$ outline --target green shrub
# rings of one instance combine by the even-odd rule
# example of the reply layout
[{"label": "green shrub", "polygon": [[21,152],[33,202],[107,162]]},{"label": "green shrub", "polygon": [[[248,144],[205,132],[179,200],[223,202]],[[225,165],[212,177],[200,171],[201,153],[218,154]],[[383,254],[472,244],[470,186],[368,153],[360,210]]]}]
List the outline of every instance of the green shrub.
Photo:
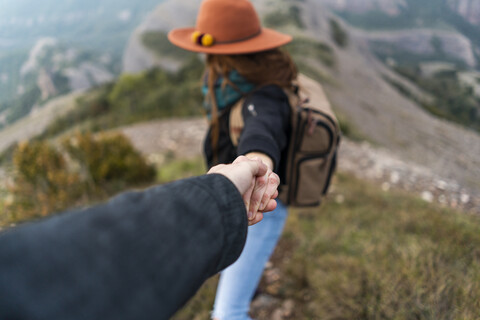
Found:
[{"label": "green shrub", "polygon": [[332,19],[330,19],[330,30],[331,36],[334,41],[338,46],[342,47],[346,47],[348,44],[349,38],[347,33],[340,25],[336,20]]},{"label": "green shrub", "polygon": [[168,39],[166,33],[159,31],[149,31],[142,34],[142,41],[144,45],[158,56],[161,57],[171,57],[182,60],[187,60],[194,56],[194,53],[181,49],[171,43]]},{"label": "green shrub", "polygon": [[409,67],[399,66],[394,69],[401,75],[416,83],[419,87],[428,92],[434,97],[434,101],[427,103],[414,98],[402,85],[391,80],[388,81],[398,90],[409,98],[413,98],[418,103],[427,111],[436,116],[459,123],[475,130],[480,131],[480,99],[474,93],[472,88],[461,83],[458,78],[456,71],[445,71],[437,73],[432,76],[424,76],[418,66]]},{"label": "green shrub", "polygon": [[327,45],[316,40],[304,37],[295,37],[292,42],[285,46],[287,50],[293,57],[297,63],[298,63],[307,58],[311,58],[316,59],[320,61],[325,65],[332,68],[335,64],[335,59],[332,48]]},{"label": "green shrub", "polygon": [[13,186],[11,186],[10,191],[14,200],[6,209],[10,220],[15,221],[26,220],[40,216],[44,216],[50,213],[63,209],[72,204],[83,191],[83,185],[80,181],[78,174],[71,172],[67,169],[67,164],[63,155],[44,141],[20,143],[14,154],[13,161],[16,173]]},{"label": "green shrub", "polygon": [[128,139],[124,136],[120,134],[106,135],[108,134],[102,134],[95,138],[89,133],[84,134],[77,134],[73,137],[63,140],[63,146],[72,158],[80,164],[83,170],[96,186],[102,186],[108,183],[119,181],[123,181],[129,184],[140,184],[152,182],[155,176],[155,172],[153,168],[149,166],[137,151],[133,147]]},{"label": "green shrub", "polygon": [[47,215],[73,206],[80,205],[105,198],[130,186],[142,186],[153,182],[156,176],[154,168],[147,164],[141,156],[124,136],[119,134],[101,135],[95,138],[90,133],[76,135],[63,141],[63,146],[66,152],[62,153],[44,140],[23,143],[18,146],[14,152],[13,161],[15,172],[14,183],[8,190],[13,201],[5,204],[5,215],[1,217],[4,223],[21,221]]},{"label": "green shrub", "polygon": [[268,14],[264,17],[264,21],[265,26],[272,28],[276,28],[276,29],[290,25],[292,25],[300,29],[305,29],[305,25],[303,21],[302,22],[302,17],[300,8],[296,5],[290,5],[286,11],[279,10]]}]

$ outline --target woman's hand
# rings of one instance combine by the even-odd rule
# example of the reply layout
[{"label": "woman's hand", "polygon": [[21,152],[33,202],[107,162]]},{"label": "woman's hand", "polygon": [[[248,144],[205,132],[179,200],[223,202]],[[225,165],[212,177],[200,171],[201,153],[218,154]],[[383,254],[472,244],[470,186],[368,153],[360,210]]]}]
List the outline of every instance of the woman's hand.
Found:
[{"label": "woman's hand", "polygon": [[[279,195],[277,189],[280,182],[279,176],[272,171],[273,167],[273,162],[270,157],[262,153],[257,152],[247,153],[246,158],[257,160],[261,160],[268,168],[267,172],[261,177],[257,177],[250,198],[246,203],[248,212],[249,219],[256,220],[257,213],[272,211],[270,200],[275,198]],[[276,208],[276,201],[275,206]]]},{"label": "woman's hand", "polygon": [[[269,169],[267,165],[263,163],[261,159],[250,159],[244,156],[240,156],[230,165],[218,165],[211,168],[207,173],[217,173],[222,174],[232,181],[242,195],[248,214],[249,225],[252,225],[262,220],[263,216],[263,212],[271,211],[276,208],[276,202],[274,199],[278,194],[276,188],[279,182],[278,176]],[[259,186],[267,185],[263,181],[269,181],[269,176],[271,181],[269,185],[268,193],[265,192],[267,189]],[[251,206],[252,202],[252,197],[259,206]],[[256,181],[260,179],[261,181]]]}]

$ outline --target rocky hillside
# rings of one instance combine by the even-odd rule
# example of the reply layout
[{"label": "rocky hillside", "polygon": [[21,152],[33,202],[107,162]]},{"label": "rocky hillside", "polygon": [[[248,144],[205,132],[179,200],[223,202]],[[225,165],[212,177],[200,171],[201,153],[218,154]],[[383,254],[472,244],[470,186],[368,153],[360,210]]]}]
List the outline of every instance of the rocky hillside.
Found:
[{"label": "rocky hillside", "polygon": [[[114,79],[116,61],[111,54],[106,53],[98,55],[86,50],[76,49],[66,45],[54,38],[49,37],[38,39],[23,62],[18,67],[18,77],[10,87],[15,94],[11,95],[9,100],[0,100],[0,129],[28,115],[31,111],[39,108],[47,101],[55,97],[72,92],[82,91],[97,86]],[[15,72],[11,69],[9,73],[2,73],[7,80]],[[7,82],[4,89],[0,87],[0,91],[7,88]]]},{"label": "rocky hillside", "polygon": [[463,17],[472,24],[480,26],[480,2],[475,0],[446,0],[451,9],[453,10]]},{"label": "rocky hillside", "polygon": [[[349,12],[357,14],[361,14],[376,10],[382,12],[387,15],[393,17],[398,16],[402,10],[405,10],[410,4],[408,0],[352,0],[348,1],[342,0],[320,0],[321,3],[337,11]],[[450,9],[467,20],[470,23],[474,25],[480,25],[480,2],[473,0],[447,0],[443,2],[446,3]],[[421,3],[425,6],[438,6],[438,2],[436,3],[432,1],[420,0],[421,1],[416,0],[417,3]]]},{"label": "rocky hillside", "polygon": [[[396,51],[403,51],[396,56],[403,62],[417,61],[422,59],[435,60],[448,60],[466,64],[468,68],[480,67],[480,39],[478,35],[480,31],[480,2],[473,0],[362,0],[352,1],[328,0],[319,0],[326,6],[330,8],[351,24],[364,30],[381,32],[373,36],[373,40],[384,44],[387,50]],[[404,31],[390,34],[386,31]]]},{"label": "rocky hillside", "polygon": [[[369,142],[387,149],[394,157],[426,167],[440,177],[457,181],[459,185],[467,187],[480,193],[480,136],[476,133],[449,122],[437,119],[421,109],[416,102],[401,94],[390,84],[392,80],[411,88],[418,95],[427,96],[407,80],[398,76],[377,59],[371,52],[365,34],[339,21],[338,22],[348,35],[349,39],[348,45],[341,47],[331,38],[330,20],[335,18],[318,1],[309,0],[298,3],[304,28],[293,28],[288,25],[286,31],[298,37],[305,37],[332,48],[336,63],[334,67],[328,67],[320,63],[312,56],[304,60],[314,67],[323,78],[326,91],[338,113],[345,117]],[[174,27],[194,24],[196,8],[200,1],[175,0],[163,3],[144,21],[131,38],[125,54],[124,67],[126,71],[136,71],[156,65],[172,68],[182,63],[181,59],[157,55],[142,44],[142,34],[149,31],[166,32]],[[253,2],[264,16],[275,10],[268,0],[258,0]],[[173,12],[182,12],[175,16]],[[284,1],[288,4],[293,2]]]},{"label": "rocky hillside", "polygon": [[352,0],[348,1],[342,0],[321,0],[320,2],[325,5],[334,10],[339,11],[346,11],[359,14],[366,13],[373,10],[378,10],[390,16],[396,16],[400,14],[401,9],[407,5],[406,0]]},{"label": "rocky hillside", "polygon": [[55,0],[36,1],[32,0],[22,0],[20,1],[2,1],[0,13],[0,127],[14,122],[29,113],[32,108],[37,107],[50,98],[63,94],[88,88],[110,80],[121,71],[121,59],[126,42],[134,28],[140,23],[146,14],[163,0],[142,0],[133,2],[125,0],[72,0],[60,2]]}]

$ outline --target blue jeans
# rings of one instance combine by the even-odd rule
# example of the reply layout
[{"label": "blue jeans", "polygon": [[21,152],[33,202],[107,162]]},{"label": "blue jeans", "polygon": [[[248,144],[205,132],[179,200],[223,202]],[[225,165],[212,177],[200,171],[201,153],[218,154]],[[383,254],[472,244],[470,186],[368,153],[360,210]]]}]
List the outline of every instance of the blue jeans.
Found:
[{"label": "blue jeans", "polygon": [[218,286],[216,296],[212,317],[222,320],[252,320],[248,315],[251,300],[254,294],[262,275],[265,264],[269,259],[275,247],[282,232],[287,216],[287,207],[277,200],[277,207],[273,212],[265,213],[262,221],[253,226],[249,227],[245,246],[243,251],[238,260],[222,272]]}]

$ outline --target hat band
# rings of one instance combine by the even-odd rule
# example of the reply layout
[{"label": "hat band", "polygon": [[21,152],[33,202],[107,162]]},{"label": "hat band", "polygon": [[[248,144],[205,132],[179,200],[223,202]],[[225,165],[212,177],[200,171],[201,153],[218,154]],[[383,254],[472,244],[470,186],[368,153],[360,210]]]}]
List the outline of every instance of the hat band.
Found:
[{"label": "hat band", "polygon": [[233,40],[223,41],[217,41],[214,43],[219,44],[226,44],[239,42],[243,41],[248,40],[255,37],[259,35],[262,31],[260,28],[258,31],[253,34],[243,38]]},{"label": "hat band", "polygon": [[199,45],[206,46],[211,46],[214,44],[228,44],[240,42],[253,38],[257,36],[262,32],[261,27],[258,31],[251,35],[239,39],[223,41],[216,41],[212,35],[207,33],[203,33],[199,31],[194,31],[191,36],[192,42],[193,42]]}]

